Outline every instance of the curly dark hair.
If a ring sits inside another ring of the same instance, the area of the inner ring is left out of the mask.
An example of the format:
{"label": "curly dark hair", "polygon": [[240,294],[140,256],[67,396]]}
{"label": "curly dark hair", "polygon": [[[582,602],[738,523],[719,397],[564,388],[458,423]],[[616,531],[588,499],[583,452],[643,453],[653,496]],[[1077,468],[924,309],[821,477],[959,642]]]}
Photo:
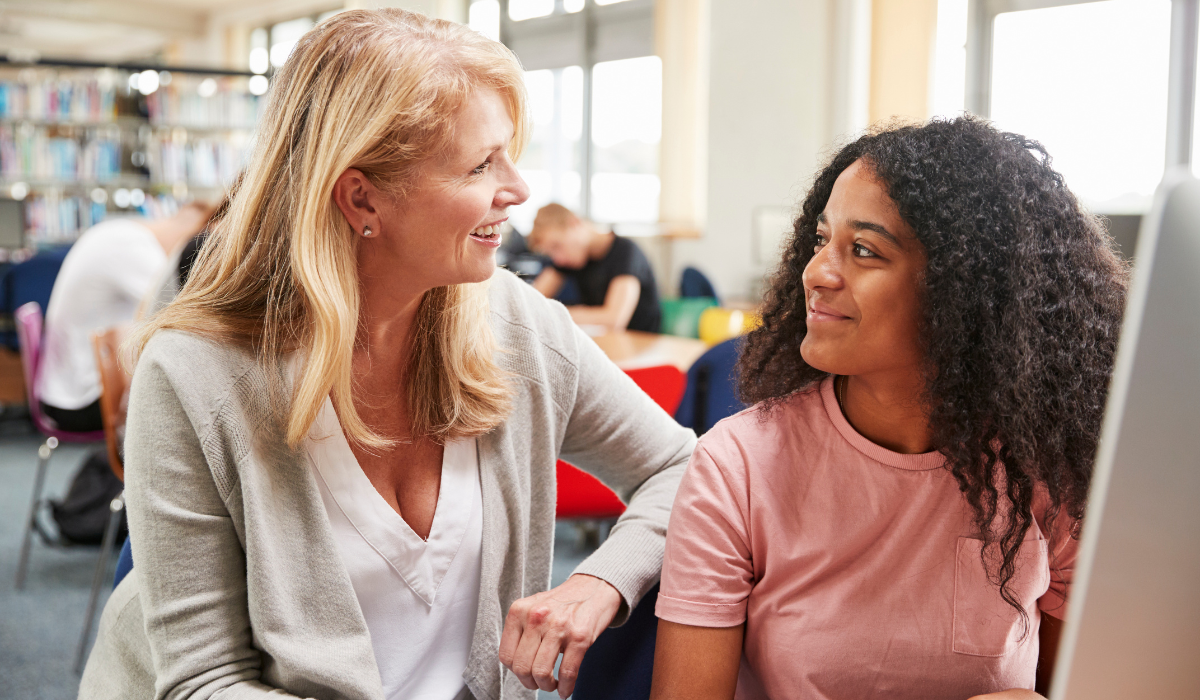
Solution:
{"label": "curly dark hair", "polygon": [[1086,212],[1067,187],[1042,145],[971,116],[873,132],[841,148],[820,172],[805,199],[764,302],[761,326],[747,336],[738,365],[741,397],[767,411],[798,391],[810,388],[827,374],[805,363],[799,351],[806,329],[802,272],[815,253],[817,221],[841,172],[861,158],[890,195],[925,250],[920,337],[924,353],[925,400],[935,449],[941,452],[974,514],[986,552],[1000,551],[999,559],[985,554],[984,565],[1006,601],[1025,614],[1009,586],[1019,548],[1033,520],[1031,505],[1036,488],[1048,490],[1051,519],[1063,511],[1073,520],[1076,534],[1083,515],[1123,313],[1129,270],[1098,218]]}

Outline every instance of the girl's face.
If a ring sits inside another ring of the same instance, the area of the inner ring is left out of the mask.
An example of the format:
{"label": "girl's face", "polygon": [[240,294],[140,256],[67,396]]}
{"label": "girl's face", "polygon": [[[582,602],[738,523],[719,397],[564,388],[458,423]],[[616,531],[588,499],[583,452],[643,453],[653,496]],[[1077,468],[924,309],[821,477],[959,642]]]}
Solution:
{"label": "girl's face", "polygon": [[816,253],[803,271],[807,333],[800,348],[804,361],[818,370],[843,375],[864,375],[896,371],[920,371],[922,352],[918,336],[923,271],[926,263],[925,251],[880,182],[875,179],[869,167],[860,159],[840,174],[818,222]]}

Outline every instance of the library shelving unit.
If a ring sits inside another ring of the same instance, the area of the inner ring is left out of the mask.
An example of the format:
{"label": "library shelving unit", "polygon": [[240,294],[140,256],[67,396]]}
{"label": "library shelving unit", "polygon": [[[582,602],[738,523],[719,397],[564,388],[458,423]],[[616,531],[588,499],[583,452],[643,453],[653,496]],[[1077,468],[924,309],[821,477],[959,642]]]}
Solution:
{"label": "library shelving unit", "polygon": [[109,65],[47,60],[26,64],[0,62],[0,199],[21,200],[24,212],[24,248],[29,250],[70,243],[89,227],[108,216],[139,214],[152,217],[172,214],[187,199],[218,200],[241,167],[263,104],[263,77],[234,71],[122,64]]}

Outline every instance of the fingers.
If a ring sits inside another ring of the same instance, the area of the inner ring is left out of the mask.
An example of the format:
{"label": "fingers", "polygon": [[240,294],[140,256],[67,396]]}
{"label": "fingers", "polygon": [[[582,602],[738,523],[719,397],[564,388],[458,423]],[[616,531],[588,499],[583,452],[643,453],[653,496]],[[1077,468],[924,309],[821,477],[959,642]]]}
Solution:
{"label": "fingers", "polygon": [[573,692],[574,688],[585,653],[594,640],[584,629],[574,628],[568,633],[563,641],[565,648],[563,652],[563,658],[559,668],[558,683],[559,698],[568,698]]}
{"label": "fingers", "polygon": [[[575,575],[556,589],[518,600],[512,604],[507,615],[500,645],[499,658],[527,689],[538,689],[549,692],[557,689],[561,697],[566,698],[573,692],[585,652],[620,607],[620,594],[607,583],[582,575]],[[553,671],[561,653],[563,657],[557,680]]]}
{"label": "fingers", "polygon": [[[550,612],[547,606],[538,603],[535,598],[519,601],[512,606],[516,609],[521,602],[518,613],[522,620],[520,638],[516,645],[510,668],[524,686],[529,689],[539,689],[539,683],[534,677],[533,669],[542,640],[544,623]],[[551,680],[552,678],[553,662],[551,662]]]}
{"label": "fingers", "polygon": [[511,606],[506,618],[499,649],[499,658],[502,664],[511,670],[518,646],[524,627],[524,612],[522,606],[523,600],[518,600]]}
{"label": "fingers", "polygon": [[532,666],[532,672],[533,678],[539,689],[548,692],[555,690],[560,685],[554,677],[554,669],[561,651],[563,635],[560,629],[553,628],[543,635]]}

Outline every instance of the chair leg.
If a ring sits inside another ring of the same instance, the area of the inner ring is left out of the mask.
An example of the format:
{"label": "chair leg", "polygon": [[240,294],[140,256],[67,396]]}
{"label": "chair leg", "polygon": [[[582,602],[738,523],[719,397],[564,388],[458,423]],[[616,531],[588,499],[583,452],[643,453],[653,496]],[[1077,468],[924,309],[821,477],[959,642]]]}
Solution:
{"label": "chair leg", "polygon": [[75,668],[76,674],[80,674],[83,669],[88,643],[91,636],[99,594],[107,573],[108,567],[114,547],[121,514],[124,508],[123,493],[112,500],[110,504],[110,516],[104,532],[101,548],[95,571],[85,618],[84,628],[76,651]]}
{"label": "chair leg", "polygon": [[46,474],[49,462],[54,450],[59,445],[56,437],[49,437],[43,445],[39,447],[38,452],[39,459],[29,512],[24,529],[16,576],[16,589],[21,591],[25,582],[32,538],[36,523]]}

